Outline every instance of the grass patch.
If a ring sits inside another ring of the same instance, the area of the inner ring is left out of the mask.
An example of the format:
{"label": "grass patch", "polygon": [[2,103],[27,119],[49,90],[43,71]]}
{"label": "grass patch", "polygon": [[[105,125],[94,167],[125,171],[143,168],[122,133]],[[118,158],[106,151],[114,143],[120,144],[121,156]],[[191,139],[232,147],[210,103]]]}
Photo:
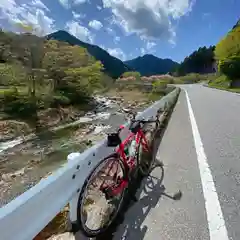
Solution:
{"label": "grass patch", "polygon": [[214,87],[218,87],[222,88],[227,89],[230,87],[230,81],[231,83],[230,79],[229,79],[224,75],[219,75],[221,76],[216,76],[216,78],[214,79],[212,79],[208,82],[209,86]]}
{"label": "grass patch", "polygon": [[151,93],[149,94],[148,95],[148,99],[152,101],[157,101],[161,99],[164,95],[162,94],[155,93]]}
{"label": "grass patch", "polygon": [[215,80],[214,78],[209,81],[208,84],[209,87],[218,89],[232,92],[239,93],[240,93],[240,88],[231,88],[230,85],[231,81],[227,76],[223,75],[215,75]]}
{"label": "grass patch", "polygon": [[240,88],[227,88],[222,86],[212,85],[207,85],[211,88],[215,88],[221,90],[223,90],[236,93],[240,93]]}

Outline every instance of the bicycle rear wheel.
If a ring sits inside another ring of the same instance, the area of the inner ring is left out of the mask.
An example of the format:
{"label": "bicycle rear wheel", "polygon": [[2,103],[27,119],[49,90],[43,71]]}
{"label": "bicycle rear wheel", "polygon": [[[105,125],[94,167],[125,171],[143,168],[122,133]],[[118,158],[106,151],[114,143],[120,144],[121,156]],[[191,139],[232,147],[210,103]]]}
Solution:
{"label": "bicycle rear wheel", "polygon": [[[152,125],[146,126],[144,127],[143,131],[150,151],[144,151],[144,150],[141,143],[139,146],[138,153],[137,157],[138,171],[141,176],[148,176],[151,172],[155,163],[156,157],[155,159],[156,148],[155,139],[156,139],[160,124],[157,120],[156,123],[154,127],[150,126]],[[142,138],[140,142],[144,141],[143,140]]]}
{"label": "bicycle rear wheel", "polygon": [[88,237],[95,237],[100,235],[106,231],[116,218],[122,206],[125,192],[125,189],[120,193],[116,196],[112,197],[111,199],[107,199],[106,194],[102,191],[103,187],[108,186],[117,185],[119,180],[125,177],[125,169],[122,162],[117,154],[113,154],[99,162],[97,166],[93,170],[89,176],[86,180],[79,196],[77,214],[79,226],[84,235]]}

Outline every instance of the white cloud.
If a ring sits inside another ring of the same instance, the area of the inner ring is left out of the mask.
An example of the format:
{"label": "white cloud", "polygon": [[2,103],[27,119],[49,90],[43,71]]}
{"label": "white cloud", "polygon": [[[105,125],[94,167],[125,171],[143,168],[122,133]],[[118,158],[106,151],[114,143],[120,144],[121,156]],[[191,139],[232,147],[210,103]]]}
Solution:
{"label": "white cloud", "polygon": [[113,29],[109,27],[106,28],[107,33],[111,35],[115,35],[115,33]]}
{"label": "white cloud", "polygon": [[135,33],[139,35],[143,39],[172,39],[175,35],[173,24],[173,20],[176,20],[190,12],[195,1],[195,0],[133,0],[129,1],[119,0],[102,0],[104,8],[110,8],[114,17],[113,23],[116,23],[124,29],[126,33]]}
{"label": "white cloud", "polygon": [[86,0],[73,0],[73,2],[75,5],[82,4],[88,1]]}
{"label": "white cloud", "polygon": [[66,29],[73,35],[79,39],[85,42],[93,43],[93,36],[89,30],[89,29],[85,27],[80,25],[78,22],[74,21],[70,21],[66,23]]}
{"label": "white cloud", "polygon": [[91,21],[90,21],[88,25],[90,25],[88,26],[96,30],[100,30],[103,26],[101,22],[97,20],[93,20]]}
{"label": "white cloud", "polygon": [[59,2],[63,7],[68,8],[70,7],[69,0],[59,0]]}
{"label": "white cloud", "polygon": [[147,50],[149,50],[156,46],[156,43],[154,42],[148,41],[146,46]]}
{"label": "white cloud", "polygon": [[68,9],[69,8],[73,5],[77,5],[82,4],[88,2],[88,0],[59,0],[59,3],[64,7]]}
{"label": "white cloud", "polygon": [[140,51],[143,56],[146,52],[147,51],[143,48],[140,48]]}
{"label": "white cloud", "polygon": [[169,39],[169,43],[173,46],[171,47],[175,47],[176,46],[176,42],[175,39]]}
{"label": "white cloud", "polygon": [[39,0],[33,0],[31,4],[34,6],[35,6],[42,9],[50,12],[50,11],[46,6],[46,5]]}
{"label": "white cloud", "polygon": [[77,13],[73,11],[72,12],[74,19],[82,19],[86,17],[86,14]]}
{"label": "white cloud", "polygon": [[43,10],[49,11],[49,9],[39,0],[34,0],[26,4],[18,4],[13,0],[1,0],[0,5],[0,12],[1,18],[6,20],[10,26],[9,30],[14,31],[21,31],[21,29],[15,25],[17,24],[15,23],[21,23],[32,26],[34,33],[38,35],[44,35],[53,32],[55,28],[54,21],[52,18],[48,17],[45,11]]}
{"label": "white cloud", "polygon": [[120,41],[120,37],[119,36],[115,36],[114,41],[116,43]]}
{"label": "white cloud", "polygon": [[107,51],[107,49],[104,45],[100,44],[99,47]]}
{"label": "white cloud", "polygon": [[108,48],[107,50],[109,54],[124,61],[125,59],[126,61],[126,56],[124,52],[119,48]]}
{"label": "white cloud", "polygon": [[98,5],[97,4],[97,8],[98,10],[102,10],[102,7]]}

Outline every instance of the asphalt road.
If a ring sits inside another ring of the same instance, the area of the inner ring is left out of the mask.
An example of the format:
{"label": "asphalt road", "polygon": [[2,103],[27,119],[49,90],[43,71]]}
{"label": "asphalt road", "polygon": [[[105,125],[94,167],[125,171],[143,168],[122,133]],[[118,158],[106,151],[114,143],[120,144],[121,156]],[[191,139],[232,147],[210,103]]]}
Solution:
{"label": "asphalt road", "polygon": [[[138,194],[139,200],[136,204],[132,205],[126,214],[123,222],[114,234],[112,239],[117,240],[135,239],[140,240],[206,240],[240,240],[240,234],[240,118],[240,95],[209,88],[199,85],[184,85],[173,113],[157,153],[157,158],[164,162],[164,171],[160,168],[156,168],[148,179],[144,181]],[[182,190],[182,198],[176,201],[171,198],[178,190]]]}

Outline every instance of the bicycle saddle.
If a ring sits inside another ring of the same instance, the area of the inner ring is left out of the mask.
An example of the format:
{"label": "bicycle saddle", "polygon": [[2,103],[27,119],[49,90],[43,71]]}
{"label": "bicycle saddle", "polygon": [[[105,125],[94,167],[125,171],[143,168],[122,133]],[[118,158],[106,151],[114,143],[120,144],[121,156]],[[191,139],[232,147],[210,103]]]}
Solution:
{"label": "bicycle saddle", "polygon": [[129,128],[130,131],[135,134],[139,131],[140,128],[141,130],[141,121],[137,120],[133,122],[132,122]]}

